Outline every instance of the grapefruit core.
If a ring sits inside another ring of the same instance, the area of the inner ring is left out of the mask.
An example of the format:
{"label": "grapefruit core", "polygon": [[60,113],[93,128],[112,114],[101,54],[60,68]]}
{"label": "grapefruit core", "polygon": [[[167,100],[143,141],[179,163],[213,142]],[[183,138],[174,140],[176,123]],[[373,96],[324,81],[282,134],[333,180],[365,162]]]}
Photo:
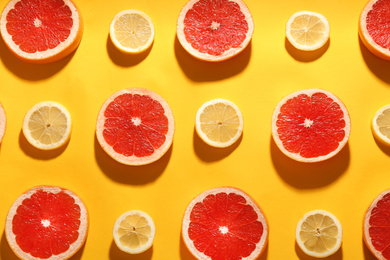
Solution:
{"label": "grapefruit core", "polygon": [[62,188],[51,186],[38,186],[29,190],[17,198],[9,210],[6,220],[5,232],[6,238],[13,252],[21,259],[38,260],[38,259],[57,260],[68,259],[78,251],[84,243],[86,239],[88,228],[88,214],[85,206],[79,197],[72,192]]}
{"label": "grapefruit core", "polygon": [[152,91],[145,89],[134,88],[120,90],[107,99],[100,110],[97,121],[96,132],[97,138],[102,148],[114,159],[124,164],[131,165],[142,165],[154,162],[163,156],[171,146],[173,140],[174,130],[174,120],[172,112],[167,102],[161,97]]}
{"label": "grapefruit core", "polygon": [[337,154],[345,145],[349,138],[351,125],[348,111],[342,102],[334,95],[328,91],[317,89],[305,89],[293,93],[282,99],[276,107],[273,114],[272,121],[272,135],[276,144],[284,154],[293,159],[302,162],[319,162],[330,158]]}
{"label": "grapefruit core", "polygon": [[40,0],[39,3],[34,0],[11,0],[5,7],[2,13],[0,23],[1,31],[1,35],[5,43],[12,53],[13,53],[19,58],[27,62],[34,63],[48,63],[60,60],[68,55],[75,50],[81,41],[83,30],[83,24],[80,13],[72,1],[68,0]]}
{"label": "grapefruit core", "polygon": [[216,62],[225,60],[231,58],[244,50],[249,43],[253,34],[254,26],[253,20],[249,10],[243,1],[239,0],[189,0],[181,11],[177,23],[177,37],[183,48],[196,58],[207,61]]}
{"label": "grapefruit core", "polygon": [[190,202],[185,212],[182,225],[182,236],[186,246],[193,255],[198,259],[243,259],[248,260],[257,259],[265,249],[268,241],[268,225],[265,217],[255,201],[248,195],[239,189],[231,187],[220,187],[206,191],[199,195]]}

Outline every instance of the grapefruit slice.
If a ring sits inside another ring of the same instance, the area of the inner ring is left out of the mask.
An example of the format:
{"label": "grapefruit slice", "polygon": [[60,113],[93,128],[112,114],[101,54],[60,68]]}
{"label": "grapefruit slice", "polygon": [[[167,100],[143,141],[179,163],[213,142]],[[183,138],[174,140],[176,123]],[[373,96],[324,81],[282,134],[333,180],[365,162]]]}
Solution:
{"label": "grapefruit slice", "polygon": [[328,91],[317,89],[305,89],[293,93],[282,99],[276,107],[273,114],[272,121],[272,135],[276,144],[283,153],[293,159],[302,162],[319,162],[330,158],[337,154],[345,145],[349,138],[351,125],[348,111],[340,99]]}
{"label": "grapefruit slice", "polygon": [[12,205],[8,213],[6,220],[5,232],[6,238],[13,252],[21,259],[38,260],[46,259],[49,260],[57,260],[68,259],[78,251],[84,243],[86,239],[88,228],[88,215],[87,210],[84,204],[78,196],[69,190],[53,186],[38,186],[27,191],[18,197]]}
{"label": "grapefruit slice", "polygon": [[0,104],[0,145],[1,143],[5,133],[6,127],[6,116],[5,111],[1,103]]}
{"label": "grapefruit slice", "polygon": [[172,112],[167,102],[161,97],[152,91],[145,89],[132,88],[120,90],[107,99],[100,110],[97,120],[96,132],[97,138],[101,146],[112,158],[121,163],[129,165],[143,165],[154,162],[163,156],[171,146],[173,140],[174,130],[174,120]]}
{"label": "grapefruit slice", "polygon": [[35,0],[10,0],[2,12],[0,23],[1,31],[1,35],[5,43],[12,53],[13,53],[19,58],[27,62],[36,63],[47,63],[57,61],[65,57],[75,50],[79,44],[81,40],[83,32],[83,24],[79,10],[71,0],[40,0],[39,3]]}
{"label": "grapefruit slice", "polygon": [[369,0],[363,9],[360,15],[358,30],[360,38],[367,49],[371,51],[375,55],[381,58],[386,60],[390,60],[390,26],[389,28],[390,12],[389,6],[390,4],[390,0]]}
{"label": "grapefruit slice", "polygon": [[131,210],[121,215],[116,221],[113,230],[113,234],[114,240],[119,249],[127,253],[132,254],[138,254],[144,252],[150,248],[153,244],[154,239],[155,235],[155,226],[152,218],[146,213],[142,211],[138,210]]}
{"label": "grapefruit slice", "polygon": [[203,192],[191,201],[185,212],[182,225],[182,236],[186,246],[193,255],[198,259],[238,259],[253,260],[260,256],[266,247],[268,240],[268,225],[264,215],[254,200],[248,195],[239,189],[231,187],[219,187]]}
{"label": "grapefruit slice", "polygon": [[390,144],[390,104],[386,105],[378,110],[374,116],[372,121],[371,124],[371,128],[374,135],[376,139],[380,141],[382,143],[389,146]]}
{"label": "grapefruit slice", "polygon": [[382,260],[386,260],[390,259],[390,235],[389,237],[390,229],[390,189],[384,191],[376,197],[367,210],[364,217],[363,226],[363,238],[368,248],[377,259]]}
{"label": "grapefruit slice", "polygon": [[189,52],[194,57],[202,60],[214,62],[221,61],[231,58],[244,50],[251,40],[254,28],[253,20],[249,10],[243,1],[239,0],[189,0],[181,11],[177,23],[177,36],[179,41],[185,50]]}

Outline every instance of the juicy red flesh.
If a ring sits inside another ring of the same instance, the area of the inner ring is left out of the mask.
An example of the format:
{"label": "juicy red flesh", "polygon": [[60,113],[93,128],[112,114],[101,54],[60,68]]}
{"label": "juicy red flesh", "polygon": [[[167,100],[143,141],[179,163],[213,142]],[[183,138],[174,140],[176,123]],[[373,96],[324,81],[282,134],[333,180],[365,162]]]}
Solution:
{"label": "juicy red flesh", "polygon": [[57,47],[60,43],[65,41],[69,36],[73,25],[72,12],[69,7],[65,4],[63,0],[21,0],[15,4],[14,8],[9,11],[6,18],[7,21],[6,26],[7,32],[11,35],[14,42],[23,51],[29,53],[42,52]]}
{"label": "juicy red flesh", "polygon": [[367,30],[370,36],[371,36],[375,43],[386,49],[390,49],[390,0],[378,0],[372,7],[372,8],[367,14],[366,20],[367,26]]}
{"label": "juicy red flesh", "polygon": [[[289,100],[281,107],[276,124],[279,137],[282,142],[285,149],[290,152],[298,154],[305,158],[312,158],[327,155],[337,149],[340,143],[345,138],[345,129],[346,123],[344,119],[344,114],[339,105],[336,103],[324,93],[315,93],[311,96],[301,94]],[[311,122],[313,123],[310,126],[304,125]]]}
{"label": "juicy red flesh", "polygon": [[370,236],[372,240],[372,243],[376,250],[380,251],[385,258],[386,259],[390,259],[390,193],[387,193],[382,199],[378,201],[377,205],[372,209],[370,218],[369,223],[370,226],[369,231]]}
{"label": "juicy red flesh", "polygon": [[[76,204],[74,199],[66,193],[62,192],[55,194],[39,190],[29,198],[26,198],[18,208],[12,222],[13,226],[12,230],[16,237],[16,242],[23,251],[30,254],[35,257],[46,259],[54,255],[58,255],[68,250],[71,244],[75,242],[79,236],[80,218],[80,207]],[[51,224],[46,227],[41,223],[46,220]]]}
{"label": "juicy red flesh", "polygon": [[164,109],[159,102],[146,95],[132,94],[124,94],[115,98],[107,107],[104,113],[105,119],[103,134],[105,141],[118,153],[127,156],[145,157],[152,154],[165,143],[166,137],[168,130],[168,119],[165,115]]}
{"label": "juicy red flesh", "polygon": [[[188,231],[189,238],[192,240],[197,250],[210,257],[214,260],[220,259],[239,260],[250,255],[256,249],[256,245],[260,240],[263,234],[263,224],[258,220],[258,216],[253,207],[246,202],[245,198],[240,195],[233,193],[226,193],[222,192],[214,195],[209,195],[201,202],[196,203],[193,208],[190,217],[190,223]],[[225,233],[221,232],[221,228],[226,227]]]}
{"label": "juicy red flesh", "polygon": [[[228,0],[200,0],[187,12],[184,21],[184,32],[186,39],[191,45],[195,49],[202,53],[206,53],[212,55],[217,56],[232,48],[236,48],[240,46],[246,38],[246,34],[248,30],[248,24],[244,14],[242,13],[238,4]],[[219,27],[215,29],[211,29],[213,25]]]}

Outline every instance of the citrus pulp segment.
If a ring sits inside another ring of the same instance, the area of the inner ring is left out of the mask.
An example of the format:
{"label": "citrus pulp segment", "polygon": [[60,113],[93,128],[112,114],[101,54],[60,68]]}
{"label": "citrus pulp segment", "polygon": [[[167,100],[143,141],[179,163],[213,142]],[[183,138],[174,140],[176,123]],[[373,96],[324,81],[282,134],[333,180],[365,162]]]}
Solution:
{"label": "citrus pulp segment", "polygon": [[373,133],[377,140],[387,145],[390,145],[390,105],[386,105],[377,111],[373,118],[372,122],[371,123],[371,128]]}
{"label": "citrus pulp segment", "polygon": [[138,210],[131,210],[121,215],[115,222],[113,230],[113,234],[114,240],[119,249],[127,253],[132,254],[136,254],[141,253],[149,249],[152,245],[154,240],[155,234],[155,225],[151,217],[146,213],[142,211]]}
{"label": "citrus pulp segment", "polygon": [[358,27],[359,36],[365,46],[369,50],[374,54],[379,57],[386,60],[390,60],[390,29],[388,25],[390,17],[390,10],[388,7],[390,4],[390,0],[370,0],[364,7],[360,15]]}
{"label": "citrus pulp segment", "polygon": [[78,196],[69,190],[53,186],[39,186],[31,189],[22,194],[15,200],[10,209],[6,218],[5,233],[6,238],[12,250],[19,258],[27,260],[40,260],[44,259],[53,260],[59,260],[68,259],[78,251],[85,242],[88,230],[88,213],[84,204]]}
{"label": "citrus pulp segment", "polygon": [[101,109],[97,118],[96,133],[98,141],[104,150],[114,159],[124,164],[131,165],[142,165],[154,162],[163,156],[171,146],[175,128],[173,114],[167,102],[161,97],[152,91],[145,89],[132,88],[118,91],[106,100]]}
{"label": "citrus pulp segment", "polygon": [[276,144],[283,153],[293,159],[302,162],[319,162],[330,158],[337,154],[346,144],[349,138],[351,126],[349,114],[346,108],[340,99],[328,91],[320,89],[306,89],[292,93],[281,100],[275,109],[272,118],[272,135]]}
{"label": "citrus pulp segment", "polygon": [[23,123],[23,133],[29,143],[38,149],[49,150],[58,148],[64,145],[69,140],[71,132],[71,126],[72,126],[70,113],[68,111],[64,106],[56,102],[50,101],[45,101],[37,104],[30,109],[25,116]]}
{"label": "citrus pulp segment", "polygon": [[38,5],[36,0],[10,0],[2,12],[0,23],[1,35],[8,48],[19,58],[27,62],[36,63],[47,63],[57,61],[65,57],[75,50],[79,44],[81,40],[83,32],[83,23],[80,12],[71,0],[40,0]]}
{"label": "citrus pulp segment", "polygon": [[244,50],[251,40],[254,28],[253,20],[250,11],[242,0],[190,0],[185,5],[180,12],[177,23],[177,37],[183,48],[196,58],[207,61],[215,62],[222,61],[231,58]]}
{"label": "citrus pulp segment", "polygon": [[142,12],[137,10],[125,10],[118,13],[114,18],[111,23],[110,28],[110,37],[115,46],[121,51],[125,53],[138,53],[143,51],[147,49],[152,45],[154,38],[155,32],[154,27],[152,21],[149,16]]}
{"label": "citrus pulp segment", "polygon": [[328,20],[321,14],[313,12],[307,11],[299,11],[291,16],[288,21],[286,25],[286,36],[290,43],[296,48],[300,50],[311,51],[321,48],[328,41],[330,32],[330,28]]}
{"label": "citrus pulp segment", "polygon": [[315,210],[305,214],[303,218],[298,223],[296,230],[296,240],[299,247],[308,255],[319,258],[324,258],[333,254],[341,247],[342,241],[342,227],[338,219],[332,214],[323,210]]}
{"label": "citrus pulp segment", "polygon": [[368,248],[377,259],[382,260],[386,260],[390,259],[390,239],[389,235],[390,229],[390,190],[386,190],[377,196],[368,208],[365,214],[363,222],[363,238]]}
{"label": "citrus pulp segment", "polygon": [[6,116],[5,111],[1,103],[0,104],[0,145],[1,143],[5,133],[6,127]]}
{"label": "citrus pulp segment", "polygon": [[196,115],[196,131],[203,141],[212,146],[221,148],[230,146],[238,140],[242,133],[243,129],[243,117],[238,107],[230,101],[222,99],[216,99],[207,102],[200,107]]}
{"label": "citrus pulp segment", "polygon": [[193,255],[198,259],[242,259],[251,260],[256,259],[262,254],[266,247],[268,240],[268,235],[269,231],[267,222],[264,215],[254,200],[244,192],[236,188],[230,187],[220,187],[205,191],[192,200],[188,206],[183,217],[182,230],[182,236],[186,246]]}

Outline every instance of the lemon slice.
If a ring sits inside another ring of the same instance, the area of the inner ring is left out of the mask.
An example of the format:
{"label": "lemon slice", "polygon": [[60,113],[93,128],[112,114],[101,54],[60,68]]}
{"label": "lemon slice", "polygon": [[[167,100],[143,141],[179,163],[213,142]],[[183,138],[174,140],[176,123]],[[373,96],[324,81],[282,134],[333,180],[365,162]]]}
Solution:
{"label": "lemon slice", "polygon": [[37,104],[28,111],[24,119],[23,126],[23,132],[28,142],[38,149],[47,150],[55,149],[61,146],[70,138],[71,128],[71,118],[69,112],[65,107],[58,103],[50,101],[46,101]]}
{"label": "lemon slice", "polygon": [[119,249],[127,253],[132,254],[136,254],[141,253],[145,251],[151,247],[153,243],[155,235],[155,226],[153,221],[151,217],[146,213],[142,211],[138,210],[131,210],[121,215],[115,222],[113,230],[113,234],[114,240]]}
{"label": "lemon slice", "polygon": [[325,17],[321,14],[313,12],[305,11],[299,11],[291,16],[288,21],[286,25],[286,36],[290,43],[296,48],[300,50],[311,51],[321,48],[329,39],[330,29],[329,23]]}
{"label": "lemon slice", "polygon": [[196,131],[202,140],[211,146],[220,148],[227,147],[236,142],[241,135],[243,130],[243,117],[238,107],[230,101],[222,99],[216,99],[205,103],[199,109],[196,116]]}
{"label": "lemon slice", "polygon": [[374,135],[378,140],[387,145],[390,145],[390,104],[383,107],[377,111],[372,121],[371,125],[372,131]]}
{"label": "lemon slice", "polygon": [[152,21],[149,16],[142,12],[137,10],[125,10],[118,13],[114,18],[111,23],[110,28],[110,37],[114,45],[121,51],[125,53],[139,53],[145,50],[150,47],[153,42],[155,33],[154,28]]}
{"label": "lemon slice", "polygon": [[323,210],[315,210],[305,214],[303,218],[298,223],[296,231],[296,239],[297,243],[304,253],[313,257],[322,258],[332,255],[340,248],[342,241],[342,228],[340,222],[335,216],[328,212]]}

